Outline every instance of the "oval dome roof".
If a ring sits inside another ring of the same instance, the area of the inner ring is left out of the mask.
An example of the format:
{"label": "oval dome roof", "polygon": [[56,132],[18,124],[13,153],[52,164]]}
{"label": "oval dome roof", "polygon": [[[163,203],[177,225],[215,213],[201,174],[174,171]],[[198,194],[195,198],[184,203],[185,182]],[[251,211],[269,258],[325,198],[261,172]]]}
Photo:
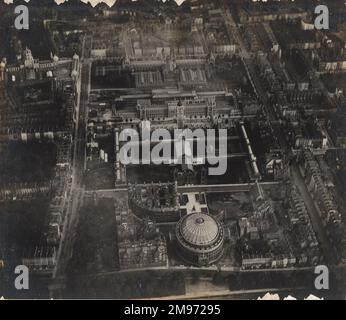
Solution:
{"label": "oval dome roof", "polygon": [[185,216],[181,222],[180,227],[180,233],[184,240],[193,245],[201,246],[210,244],[217,239],[219,232],[220,227],[216,220],[212,216],[202,213],[193,213]]}

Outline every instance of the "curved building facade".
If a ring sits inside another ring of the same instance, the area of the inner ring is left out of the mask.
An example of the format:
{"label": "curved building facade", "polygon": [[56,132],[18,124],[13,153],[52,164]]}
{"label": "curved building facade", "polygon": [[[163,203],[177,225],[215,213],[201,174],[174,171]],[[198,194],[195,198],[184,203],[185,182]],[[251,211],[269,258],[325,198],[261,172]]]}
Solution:
{"label": "curved building facade", "polygon": [[223,252],[224,236],[223,228],[220,222],[215,218],[207,214],[201,213],[193,213],[183,217],[176,225],[176,236],[178,247],[178,253],[184,260],[190,264],[198,266],[204,266],[212,264],[218,261],[221,257]]}
{"label": "curved building facade", "polygon": [[130,197],[130,207],[135,215],[141,219],[147,218],[158,223],[176,222],[180,219],[179,202],[177,194],[177,183],[152,183],[150,184],[131,186],[129,191]]}

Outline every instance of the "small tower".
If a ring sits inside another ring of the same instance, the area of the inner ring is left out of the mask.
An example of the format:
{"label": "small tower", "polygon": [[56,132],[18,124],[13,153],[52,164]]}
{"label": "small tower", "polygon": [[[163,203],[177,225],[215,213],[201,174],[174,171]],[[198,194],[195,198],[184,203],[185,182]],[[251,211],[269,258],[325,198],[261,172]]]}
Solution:
{"label": "small tower", "polygon": [[73,56],[73,70],[78,70],[79,60],[79,56],[75,53]]}
{"label": "small tower", "polygon": [[171,55],[167,57],[166,62],[166,71],[171,73],[174,72],[177,66],[175,56],[173,55]]}
{"label": "small tower", "polygon": [[178,104],[177,105],[177,120],[178,128],[184,128],[184,116],[185,118],[184,111],[184,107],[181,101],[179,100]]}
{"label": "small tower", "polygon": [[147,118],[147,114],[146,110],[147,112],[146,106],[145,106],[140,103],[137,104],[137,109],[139,113],[139,118],[142,120],[146,120]]}
{"label": "small tower", "polygon": [[59,62],[59,57],[56,55],[55,54],[52,58],[53,63],[55,64]]}
{"label": "small tower", "polygon": [[73,56],[73,60],[76,61],[74,60],[78,61],[79,59],[79,55],[75,53]]}
{"label": "small tower", "polygon": [[6,61],[7,60],[3,59],[0,64],[0,81],[5,81],[6,67]]}
{"label": "small tower", "polygon": [[26,47],[26,49],[24,51],[24,65],[26,68],[33,69],[34,67],[34,63],[35,65],[34,59],[32,55],[32,53],[30,49]]}
{"label": "small tower", "polygon": [[207,100],[207,109],[208,115],[211,119],[212,118],[214,117],[216,105],[216,101],[215,97],[208,97]]}
{"label": "small tower", "polygon": [[73,55],[73,60],[72,71],[71,75],[73,79],[77,79],[78,75],[79,65],[79,56],[76,54]]}

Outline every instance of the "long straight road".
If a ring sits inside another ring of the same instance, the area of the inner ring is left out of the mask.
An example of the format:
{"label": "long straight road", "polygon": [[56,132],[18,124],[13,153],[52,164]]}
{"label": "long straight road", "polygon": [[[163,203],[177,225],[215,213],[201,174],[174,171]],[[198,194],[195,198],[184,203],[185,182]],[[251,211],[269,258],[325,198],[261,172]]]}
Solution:
{"label": "long straight road", "polygon": [[91,67],[89,62],[81,65],[81,90],[79,107],[77,111],[77,119],[73,144],[72,177],[71,194],[66,215],[66,223],[63,232],[63,236],[59,250],[57,266],[54,277],[64,277],[68,262],[72,255],[75,235],[78,223],[78,212],[83,199],[84,190],[82,181],[84,169],[85,156],[86,134],[87,106],[89,98],[90,86],[90,79]]}
{"label": "long straight road", "polygon": [[[78,98],[76,114],[76,122],[73,143],[72,168],[72,175],[71,196],[69,200],[66,216],[66,221],[64,226],[62,238],[59,249],[57,260],[57,265],[53,275],[53,278],[63,283],[68,263],[73,253],[73,249],[79,218],[79,209],[82,204],[84,196],[83,176],[84,172],[86,157],[85,159],[86,133],[87,120],[91,81],[91,61],[82,58],[80,70],[80,76],[77,87],[79,87],[78,94]],[[84,39],[83,44],[83,55],[87,51],[86,47]]]}

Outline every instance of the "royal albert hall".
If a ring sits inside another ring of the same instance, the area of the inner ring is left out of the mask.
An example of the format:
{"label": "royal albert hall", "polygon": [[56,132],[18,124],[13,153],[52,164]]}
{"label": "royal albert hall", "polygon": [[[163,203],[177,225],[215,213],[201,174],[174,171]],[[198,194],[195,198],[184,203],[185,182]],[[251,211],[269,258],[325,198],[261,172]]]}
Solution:
{"label": "royal albert hall", "polygon": [[177,252],[186,263],[198,266],[204,266],[212,264],[216,262],[221,258],[223,251],[224,237],[224,233],[222,225],[217,219],[210,215],[202,213],[193,213],[185,216],[176,224],[176,236],[178,248]]}

